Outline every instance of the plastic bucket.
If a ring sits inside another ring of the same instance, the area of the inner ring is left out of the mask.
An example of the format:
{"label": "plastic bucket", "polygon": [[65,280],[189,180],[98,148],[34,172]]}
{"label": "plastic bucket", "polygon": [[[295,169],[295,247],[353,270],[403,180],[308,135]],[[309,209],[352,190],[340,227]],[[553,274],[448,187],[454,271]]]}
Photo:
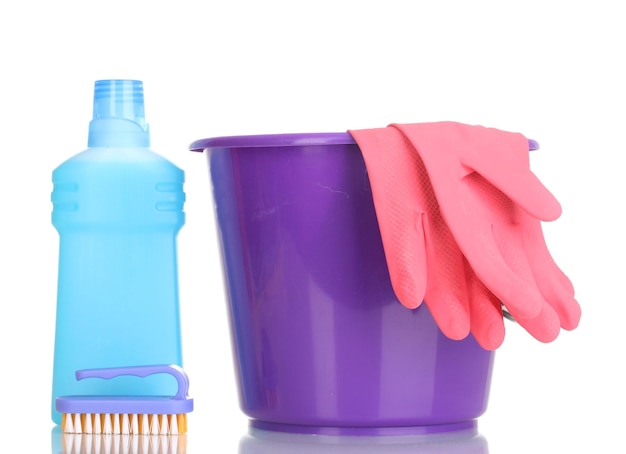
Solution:
{"label": "plastic bucket", "polygon": [[348,133],[313,133],[209,138],[194,142],[189,149],[204,152],[208,159],[225,274],[232,339],[241,408],[255,428],[290,432],[332,434],[393,434],[441,432],[475,427],[475,420],[486,410],[494,354],[481,348],[471,336],[461,341],[450,340],[441,333],[425,305],[411,311],[400,305],[391,288],[366,169],[359,149]]}

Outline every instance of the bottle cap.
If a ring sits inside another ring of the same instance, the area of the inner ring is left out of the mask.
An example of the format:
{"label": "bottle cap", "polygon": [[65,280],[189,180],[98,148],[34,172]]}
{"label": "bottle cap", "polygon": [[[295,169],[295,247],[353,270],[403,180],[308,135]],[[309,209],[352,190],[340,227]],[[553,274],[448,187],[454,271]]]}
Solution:
{"label": "bottle cap", "polygon": [[89,125],[88,147],[150,147],[149,127],[145,120],[144,105],[143,82],[136,80],[99,80],[95,82],[93,108],[93,118]]}

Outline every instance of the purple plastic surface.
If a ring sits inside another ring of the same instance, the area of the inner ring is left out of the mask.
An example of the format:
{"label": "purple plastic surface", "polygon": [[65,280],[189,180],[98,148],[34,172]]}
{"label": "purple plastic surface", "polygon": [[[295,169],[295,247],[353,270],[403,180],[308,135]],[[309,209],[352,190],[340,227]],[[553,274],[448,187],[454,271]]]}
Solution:
{"label": "purple plastic surface", "polygon": [[389,279],[365,166],[359,150],[349,134],[335,133],[227,137],[199,140],[189,148],[204,151],[208,157],[226,281],[233,346],[241,407],[254,427],[289,432],[352,434],[423,433],[470,428],[487,407],[494,353],[482,349],[471,336],[462,341],[452,341],[441,333],[424,304],[416,310],[405,309],[394,296]]}
{"label": "purple plastic surface", "polygon": [[[206,149],[220,148],[249,147],[259,148],[264,147],[297,146],[326,145],[355,145],[356,143],[349,133],[334,132],[334,133],[281,134],[254,135],[217,137],[198,140],[189,145],[189,151],[202,152]],[[538,150],[539,146],[538,142],[532,139],[528,139],[530,151]]]}
{"label": "purple plastic surface", "polygon": [[183,369],[176,365],[148,365],[146,366],[137,366],[91,369],[87,369],[76,371],[76,379],[80,380],[89,378],[112,379],[124,375],[129,375],[143,378],[151,375],[163,373],[171,375],[177,382],[178,390],[175,396],[134,396],[130,395],[116,396],[64,396],[56,398],[56,409],[61,413],[103,413],[144,414],[178,414],[191,412],[193,408],[193,399],[188,398],[188,391],[189,385],[188,378]]}

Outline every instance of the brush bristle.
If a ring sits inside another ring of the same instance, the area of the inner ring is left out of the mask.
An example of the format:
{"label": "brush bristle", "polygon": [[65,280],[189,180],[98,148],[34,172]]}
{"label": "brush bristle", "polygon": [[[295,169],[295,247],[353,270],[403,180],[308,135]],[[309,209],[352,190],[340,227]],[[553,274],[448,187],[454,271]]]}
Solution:
{"label": "brush bristle", "polygon": [[174,435],[129,435],[107,434],[76,434],[64,433],[62,439],[62,450],[61,454],[186,454],[186,434]]}
{"label": "brush bristle", "polygon": [[64,433],[83,434],[115,434],[132,435],[136,434],[147,435],[174,435],[186,433],[187,429],[186,414],[83,414],[62,414],[61,428]]}

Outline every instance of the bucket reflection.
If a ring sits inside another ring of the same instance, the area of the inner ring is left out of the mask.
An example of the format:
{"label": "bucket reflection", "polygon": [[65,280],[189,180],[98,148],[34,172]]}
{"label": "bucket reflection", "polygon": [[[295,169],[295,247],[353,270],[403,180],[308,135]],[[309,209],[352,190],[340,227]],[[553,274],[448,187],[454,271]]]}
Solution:
{"label": "bucket reflection", "polygon": [[387,436],[344,436],[296,434],[267,431],[251,428],[247,434],[241,437],[239,445],[239,454],[340,454],[360,453],[366,454],[489,454],[487,440],[474,429],[462,431],[434,434]]}

